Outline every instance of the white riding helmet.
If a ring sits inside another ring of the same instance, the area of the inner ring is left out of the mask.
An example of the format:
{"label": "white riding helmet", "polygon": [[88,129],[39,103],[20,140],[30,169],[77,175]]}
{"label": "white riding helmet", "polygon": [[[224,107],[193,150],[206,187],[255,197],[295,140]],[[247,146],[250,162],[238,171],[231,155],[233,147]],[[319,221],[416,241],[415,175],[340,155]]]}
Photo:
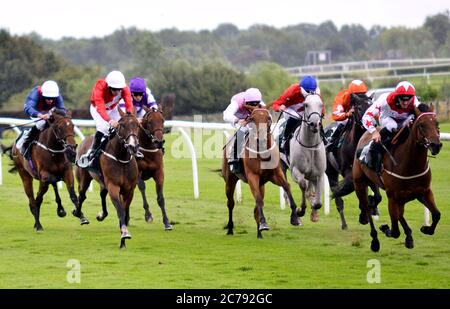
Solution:
{"label": "white riding helmet", "polygon": [[59,96],[59,88],[56,82],[51,80],[44,82],[41,88],[42,94],[44,97],[55,98]]}
{"label": "white riding helmet", "polygon": [[111,71],[106,77],[106,79],[105,79],[109,87],[119,89],[125,88],[126,86],[125,78],[123,74],[119,71]]}

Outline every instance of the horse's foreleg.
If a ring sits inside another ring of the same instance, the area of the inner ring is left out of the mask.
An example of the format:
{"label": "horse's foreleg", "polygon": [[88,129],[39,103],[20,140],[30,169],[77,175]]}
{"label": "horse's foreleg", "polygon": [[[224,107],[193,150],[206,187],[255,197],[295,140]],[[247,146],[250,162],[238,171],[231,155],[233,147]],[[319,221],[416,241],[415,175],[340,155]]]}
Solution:
{"label": "horse's foreleg", "polygon": [[233,221],[233,211],[235,204],[234,197],[234,193],[238,178],[230,173],[228,173],[228,178],[225,178],[226,184],[225,188],[227,200],[227,204],[229,216],[228,224],[227,225],[227,235],[233,235],[234,224]]}
{"label": "horse's foreleg", "polygon": [[[92,178],[89,173],[85,170],[80,168],[77,168],[76,172],[76,176],[78,181],[78,203],[73,203],[75,204],[75,208],[72,212],[72,214],[76,217],[80,219],[80,224],[85,224],[89,223],[89,222],[85,217],[82,211],[82,205],[86,198],[86,192],[88,189],[91,182]],[[68,187],[69,191],[70,193],[70,189]],[[72,196],[71,194],[71,198],[72,200]]]}
{"label": "horse's foreleg", "polygon": [[421,232],[428,235],[433,235],[435,231],[435,229],[440,219],[441,215],[441,214],[436,205],[433,193],[430,188],[427,192],[425,192],[424,196],[419,199],[420,202],[424,204],[431,213],[432,215],[432,222],[431,226],[425,226],[425,225],[420,228]]}
{"label": "horse's foreleg", "polygon": [[113,185],[108,185],[107,189],[110,195],[111,200],[116,209],[118,218],[119,220],[119,226],[121,234],[121,243],[120,247],[122,248],[125,247],[125,239],[130,238],[131,238],[131,236],[128,231],[126,221],[126,215],[124,202],[120,195],[120,187]]}
{"label": "horse's foreleg", "polygon": [[374,194],[373,196],[368,196],[370,211],[371,211],[371,215],[376,216],[380,215],[379,214],[379,211],[377,207],[379,203],[380,203],[382,199],[379,188],[378,186],[372,183],[371,185],[370,183],[370,187]]}
{"label": "horse's foreleg", "polygon": [[322,183],[323,185],[322,177],[317,177],[314,181],[310,181],[310,183],[314,189],[314,194],[311,198],[310,200],[312,212],[311,210],[311,221],[316,223],[319,219],[319,215],[318,211],[322,206],[322,200],[321,202],[322,194]]}
{"label": "horse's foreleg", "polygon": [[144,180],[141,179],[141,177],[138,178],[138,183],[137,185],[142,197],[143,202],[144,214],[145,221],[149,223],[153,221],[153,219],[146,196],[146,186]]}
{"label": "horse's foreleg", "polygon": [[335,201],[336,207],[341,219],[341,228],[344,230],[348,228],[345,217],[344,212],[344,202],[342,198],[334,195],[339,191],[339,183],[338,179],[339,175],[337,171],[328,164],[327,163],[326,175],[327,175],[331,191],[332,191],[333,197],[332,197]]}
{"label": "horse's foreleg", "polygon": [[256,175],[249,174],[247,177],[252,193],[255,199],[254,217],[256,222],[257,228],[257,237],[262,239],[262,230],[269,230],[269,226],[267,225],[266,220],[263,213],[263,208],[264,204],[263,200],[263,196],[260,190],[260,178]]}
{"label": "horse's foreleg", "polygon": [[409,249],[412,249],[414,246],[414,242],[412,236],[412,231],[410,227],[408,225],[404,217],[404,204],[398,206],[399,220],[401,224],[403,229],[406,236],[405,241],[405,247]]}
{"label": "horse's foreleg", "polygon": [[157,173],[154,179],[155,179],[155,185],[157,196],[157,203],[161,210],[163,219],[163,223],[165,228],[165,230],[172,230],[173,226],[169,223],[169,220],[166,213],[165,206],[165,200],[163,191],[164,185],[164,175],[161,170],[161,173]]}
{"label": "horse's foreleg", "polygon": [[55,197],[55,201],[57,204],[57,215],[60,217],[65,217],[66,215],[66,213],[62,205],[61,200],[57,186],[57,183],[53,182],[52,185],[54,191]]}
{"label": "horse's foreleg", "polygon": [[359,206],[361,213],[359,217],[359,223],[364,224],[370,223],[370,227],[371,231],[370,234],[372,238],[371,247],[372,252],[378,252],[380,248],[380,243],[377,236],[377,232],[374,225],[372,217],[369,215],[368,196],[368,187],[364,180],[364,175],[360,163],[354,160],[353,172],[353,176],[355,192],[358,198],[359,202]]}
{"label": "horse's foreleg", "polygon": [[40,181],[39,184],[39,188],[38,192],[36,196],[36,205],[34,214],[35,218],[35,227],[37,231],[39,231],[43,230],[43,228],[39,220],[40,214],[40,208],[42,204],[43,200],[43,197],[48,190],[49,184],[48,182]]}

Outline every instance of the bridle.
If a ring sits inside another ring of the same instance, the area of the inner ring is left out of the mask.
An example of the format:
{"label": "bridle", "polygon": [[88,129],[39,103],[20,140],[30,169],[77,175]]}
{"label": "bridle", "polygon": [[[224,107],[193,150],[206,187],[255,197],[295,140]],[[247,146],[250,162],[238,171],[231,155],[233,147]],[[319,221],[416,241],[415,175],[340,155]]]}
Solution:
{"label": "bridle", "polygon": [[[150,140],[151,144],[156,147],[157,150],[162,149],[165,142],[165,140],[161,140],[156,137],[155,133],[158,132],[162,132],[163,134],[163,129],[161,128],[157,128],[152,131],[151,131],[147,129],[141,124],[139,124],[139,126],[145,134]],[[152,110],[148,112],[144,115],[143,120],[147,123],[151,123],[151,122],[148,118],[151,114],[157,112],[162,114],[162,112],[161,111],[152,109]],[[139,148],[143,151],[150,152],[155,152],[155,151],[151,149],[146,149],[141,147]]]}
{"label": "bridle", "polygon": [[419,120],[420,120],[422,116],[430,116],[434,118],[436,118],[436,113],[432,112],[424,112],[419,115],[414,122],[413,126],[413,130],[415,131],[417,130],[420,134],[421,138],[419,138],[419,134],[416,133],[417,139],[417,143],[420,145],[424,146],[425,148],[429,148],[430,144],[431,146],[431,141],[427,138],[423,131],[423,129],[420,124]]}

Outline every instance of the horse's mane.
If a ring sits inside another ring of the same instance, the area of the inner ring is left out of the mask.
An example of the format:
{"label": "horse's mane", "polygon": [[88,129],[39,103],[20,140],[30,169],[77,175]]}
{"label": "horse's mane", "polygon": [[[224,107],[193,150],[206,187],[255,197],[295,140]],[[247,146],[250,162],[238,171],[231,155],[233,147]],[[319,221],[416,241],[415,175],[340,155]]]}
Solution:
{"label": "horse's mane", "polygon": [[54,108],[52,111],[52,114],[56,114],[62,116],[66,116],[66,114],[67,114],[65,109]]}

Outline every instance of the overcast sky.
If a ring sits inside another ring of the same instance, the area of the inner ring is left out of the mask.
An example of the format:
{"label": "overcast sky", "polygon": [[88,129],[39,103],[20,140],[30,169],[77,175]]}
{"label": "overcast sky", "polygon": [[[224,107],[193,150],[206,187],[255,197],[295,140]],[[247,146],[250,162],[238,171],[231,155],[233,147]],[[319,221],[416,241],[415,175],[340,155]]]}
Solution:
{"label": "overcast sky", "polygon": [[167,28],[176,28],[180,30],[192,30],[196,31],[204,29],[212,30],[222,23],[232,23],[240,29],[245,29],[254,24],[266,24],[277,28],[302,23],[319,24],[328,20],[333,21],[337,27],[347,24],[361,24],[367,29],[376,24],[389,27],[395,26],[418,27],[423,24],[427,16],[438,14],[450,9],[450,0],[344,0],[340,1],[310,0],[187,0],[75,0],[71,1],[63,0],[5,0],[0,4],[0,27],[8,30],[13,34],[24,34],[34,31],[46,38],[58,39],[64,36],[81,37],[100,37],[111,33],[123,26],[124,28],[134,26],[140,29],[155,31]]}

